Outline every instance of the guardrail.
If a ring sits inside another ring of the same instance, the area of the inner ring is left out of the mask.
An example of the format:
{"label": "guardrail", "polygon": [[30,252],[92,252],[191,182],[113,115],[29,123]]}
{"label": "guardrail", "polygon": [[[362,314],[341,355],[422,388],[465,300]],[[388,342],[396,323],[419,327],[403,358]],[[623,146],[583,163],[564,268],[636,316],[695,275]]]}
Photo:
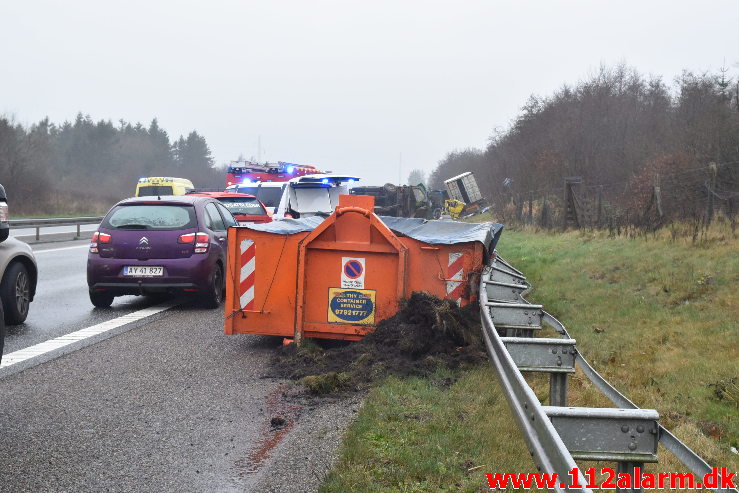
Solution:
{"label": "guardrail", "polygon": [[[574,460],[616,461],[619,473],[633,474],[635,466],[642,469],[645,462],[657,462],[657,444],[661,444],[675,455],[700,481],[712,469],[704,460],[657,422],[659,416],[655,410],[640,409],[595,371],[576,348],[576,341],[570,337],[564,325],[538,305],[529,303],[524,297],[531,287],[524,275],[498,256],[482,274],[480,289],[480,305],[483,334],[487,350],[507,400],[539,472],[558,474],[559,480],[553,491],[572,491],[591,492],[587,487],[570,487],[573,469],[578,467]],[[567,407],[567,377],[575,371],[576,364],[589,379],[617,408]],[[521,371],[549,373],[550,377],[549,406],[543,406],[522,375]],[[551,326],[561,337],[556,338],[534,337],[544,324]],[[720,492],[737,492],[736,489],[708,488]],[[625,491],[641,491],[641,488],[633,488]],[[580,473],[579,479],[587,477]]]}
{"label": "guardrail", "polygon": [[105,216],[99,217],[80,217],[58,218],[21,219],[8,221],[11,229],[26,228],[35,228],[36,232],[35,237],[38,242],[40,239],[40,229],[43,227],[77,225],[76,237],[79,238],[81,235],[80,226],[84,224],[99,224]]}

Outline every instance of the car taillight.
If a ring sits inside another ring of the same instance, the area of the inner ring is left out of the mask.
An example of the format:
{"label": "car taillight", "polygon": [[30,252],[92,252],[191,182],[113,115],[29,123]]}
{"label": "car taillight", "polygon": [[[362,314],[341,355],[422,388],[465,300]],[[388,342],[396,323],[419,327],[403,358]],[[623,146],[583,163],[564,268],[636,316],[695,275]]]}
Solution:
{"label": "car taillight", "polygon": [[7,203],[3,201],[0,201],[0,222],[5,222],[9,220],[9,216],[8,207]]}
{"label": "car taillight", "polygon": [[206,253],[209,245],[209,236],[207,233],[200,232],[196,233],[182,234],[178,239],[179,243],[191,244],[195,244],[195,253]]}
{"label": "car taillight", "polygon": [[191,244],[195,242],[195,233],[191,233],[187,234],[184,234],[178,237],[178,243],[182,243]]}
{"label": "car taillight", "polygon": [[90,253],[99,253],[98,246],[99,242],[100,243],[104,244],[111,243],[112,239],[111,234],[101,233],[97,231],[93,234],[90,246]]}

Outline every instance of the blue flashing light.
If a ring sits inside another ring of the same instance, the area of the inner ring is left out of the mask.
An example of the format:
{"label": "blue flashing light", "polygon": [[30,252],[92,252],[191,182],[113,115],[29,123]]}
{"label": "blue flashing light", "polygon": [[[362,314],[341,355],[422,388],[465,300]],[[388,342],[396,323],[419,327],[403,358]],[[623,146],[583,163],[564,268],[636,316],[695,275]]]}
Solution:
{"label": "blue flashing light", "polygon": [[251,182],[251,180],[247,178],[245,178],[242,183],[245,184],[250,184]]}
{"label": "blue flashing light", "polygon": [[348,182],[350,184],[355,182],[357,180],[351,179],[349,179]]}
{"label": "blue flashing light", "polygon": [[327,184],[329,183],[329,179],[327,178],[325,178],[321,180],[322,185],[323,184]]}
{"label": "blue flashing light", "polygon": [[295,169],[295,167],[293,166],[288,166],[286,169],[287,173],[290,174],[294,173]]}

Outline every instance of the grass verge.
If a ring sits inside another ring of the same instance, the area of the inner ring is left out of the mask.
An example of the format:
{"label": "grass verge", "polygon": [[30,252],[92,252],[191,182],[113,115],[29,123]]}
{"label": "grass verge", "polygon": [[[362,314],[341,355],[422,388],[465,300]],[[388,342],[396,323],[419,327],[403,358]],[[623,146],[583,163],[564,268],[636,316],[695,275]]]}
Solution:
{"label": "grass verge", "polygon": [[[641,407],[658,409],[664,425],[711,463],[737,470],[739,456],[730,451],[739,442],[739,395],[737,391],[739,362],[739,298],[736,293],[739,282],[739,245],[733,235],[715,235],[700,243],[677,239],[668,232],[639,238],[609,238],[606,234],[575,232],[556,234],[505,231],[498,248],[502,255],[526,274],[534,288],[529,300],[542,304],[565,324],[586,358],[607,379]],[[372,390],[361,413],[344,438],[340,460],[322,487],[323,492],[356,491],[420,492],[425,491],[487,491],[484,472],[532,472],[534,468],[492,371],[486,366],[469,371],[440,373],[431,378],[390,379]],[[611,406],[584,377],[575,373],[570,386],[570,405]],[[659,450],[660,463],[647,468],[653,471],[685,471],[667,451]],[[536,393],[546,403],[547,380],[539,377],[529,379]],[[609,467],[613,464],[584,464],[580,467]]]}
{"label": "grass verge", "polygon": [[358,418],[344,438],[341,459],[323,486],[321,492],[426,492],[459,491],[470,492],[487,491],[485,473],[493,471],[514,471],[536,472],[527,453],[523,458],[519,451],[525,448],[500,389],[490,383],[496,381],[492,370],[485,365],[461,374],[441,371],[428,378],[391,378],[371,391]]}

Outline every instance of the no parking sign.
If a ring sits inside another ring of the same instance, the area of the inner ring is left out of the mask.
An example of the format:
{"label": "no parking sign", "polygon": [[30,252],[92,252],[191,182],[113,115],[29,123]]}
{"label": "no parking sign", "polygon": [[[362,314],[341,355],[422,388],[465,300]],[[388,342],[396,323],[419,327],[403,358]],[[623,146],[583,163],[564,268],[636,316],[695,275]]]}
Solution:
{"label": "no parking sign", "polygon": [[364,289],[365,269],[365,258],[342,257],[341,287],[343,288]]}

